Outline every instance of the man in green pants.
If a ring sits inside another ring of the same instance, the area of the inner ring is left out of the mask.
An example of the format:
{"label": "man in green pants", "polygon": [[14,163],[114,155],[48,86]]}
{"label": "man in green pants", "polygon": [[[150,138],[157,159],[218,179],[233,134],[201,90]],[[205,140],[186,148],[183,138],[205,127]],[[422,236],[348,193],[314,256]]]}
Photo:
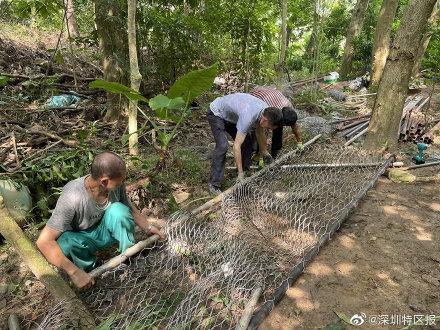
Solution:
{"label": "man in green pants", "polygon": [[90,175],[85,176],[71,181],[64,186],[51,217],[37,240],[37,246],[49,262],[67,273],[77,288],[86,289],[94,284],[94,280],[87,272],[98,266],[96,252],[117,243],[121,253],[131,246],[135,244],[134,233],[136,224],[150,235],[158,234],[163,238],[161,231],[150,223],[129,201],[125,190],[126,166],[124,161],[117,155],[111,152],[104,152],[97,155],[92,162]]}

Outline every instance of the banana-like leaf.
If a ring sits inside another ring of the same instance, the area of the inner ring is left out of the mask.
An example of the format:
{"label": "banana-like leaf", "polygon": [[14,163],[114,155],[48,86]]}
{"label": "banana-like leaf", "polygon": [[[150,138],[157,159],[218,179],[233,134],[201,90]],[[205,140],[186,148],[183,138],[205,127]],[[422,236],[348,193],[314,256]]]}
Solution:
{"label": "banana-like leaf", "polygon": [[212,66],[208,68],[194,71],[190,72],[179,78],[176,81],[171,87],[167,95],[169,98],[173,98],[182,97],[185,102],[187,103],[193,100],[211,88],[215,77],[217,76],[218,70],[218,65],[217,63]]}
{"label": "banana-like leaf", "polygon": [[5,76],[1,76],[0,74],[0,87],[3,86],[4,86],[9,82],[10,78]]}
{"label": "banana-like leaf", "polygon": [[148,103],[148,99],[138,92],[124,85],[115,82],[111,82],[104,80],[99,79],[91,82],[89,85],[90,88],[98,89],[102,89],[110,93],[119,94],[123,95],[132,101],[143,101]]}
{"label": "banana-like leaf", "polygon": [[166,96],[160,94],[149,100],[149,106],[154,110],[163,108],[167,108],[171,110],[181,109],[181,108],[185,106],[185,102],[182,97],[179,97],[171,99]]}

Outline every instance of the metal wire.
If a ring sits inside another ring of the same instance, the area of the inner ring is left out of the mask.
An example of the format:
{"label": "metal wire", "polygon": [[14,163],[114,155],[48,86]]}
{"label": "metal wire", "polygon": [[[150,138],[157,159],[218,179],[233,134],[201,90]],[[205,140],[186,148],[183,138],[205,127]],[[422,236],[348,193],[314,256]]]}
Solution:
{"label": "metal wire", "polygon": [[[256,328],[320,248],[329,238],[387,166],[387,162],[359,150],[338,148],[315,145],[308,148],[301,154],[295,153],[251,180],[237,186],[223,198],[221,208],[218,212],[199,217],[183,212],[174,214],[166,225],[167,243],[147,248],[136,257],[114,269],[105,273],[95,286],[81,297],[96,319],[97,323],[112,329],[141,328],[156,329],[228,329],[236,327],[255,289],[263,289],[249,328]],[[40,329],[52,329],[75,324],[75,316],[69,315],[58,305],[44,320]]]}

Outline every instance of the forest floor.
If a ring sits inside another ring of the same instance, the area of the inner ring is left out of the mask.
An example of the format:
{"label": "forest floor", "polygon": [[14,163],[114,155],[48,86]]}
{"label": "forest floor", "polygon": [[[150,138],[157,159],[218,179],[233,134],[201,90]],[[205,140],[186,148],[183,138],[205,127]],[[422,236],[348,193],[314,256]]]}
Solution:
{"label": "forest floor", "polygon": [[[349,318],[355,314],[365,313],[366,317],[364,328],[386,328],[399,329],[405,325],[373,325],[371,316],[378,315],[426,315],[440,315],[440,205],[439,182],[435,180],[421,183],[395,183],[386,178],[382,177],[298,279],[260,327],[262,329],[338,329],[351,328],[334,313],[343,313]],[[169,168],[159,173],[153,171],[157,158],[147,135],[141,138],[142,169],[130,172],[130,181],[134,184],[130,189],[130,196],[145,214],[164,218],[177,208],[191,208],[211,198],[206,190],[209,170],[209,159],[213,141],[205,116],[206,104],[202,104],[200,110],[186,123],[172,145],[173,161]],[[84,140],[90,150],[101,150],[108,147],[126,154],[127,147],[119,138],[125,133],[125,125],[99,126],[95,121],[102,110],[104,95],[99,93],[86,103],[87,111],[71,113],[39,112],[41,105],[48,96],[59,93],[72,84],[71,80],[60,84],[59,89],[40,90],[38,86],[19,86],[0,95],[0,122],[22,120],[26,127],[37,122],[49,130],[62,132],[75,126],[78,130],[65,135],[71,138],[81,138],[78,132],[82,130],[98,130],[93,137],[89,136]],[[8,315],[17,314],[24,328],[34,328],[53,305],[49,294],[7,243],[0,246],[0,329],[5,328]],[[0,63],[0,69],[6,70],[14,66],[20,72],[27,67],[32,71],[39,60],[51,58],[43,48],[53,47],[53,39],[36,38],[43,43],[31,48],[22,43],[16,47],[12,41],[5,41],[11,59],[17,60],[14,64],[7,62]],[[24,227],[28,236],[34,241],[45,217],[38,215]],[[408,162],[414,147],[409,144],[402,144],[402,159]],[[433,176],[439,172],[435,167],[414,171],[417,176]],[[288,134],[286,150],[294,147],[293,138]],[[230,172],[224,186],[230,185],[234,175]],[[440,156],[440,149],[431,146],[429,151]],[[54,67],[55,72],[64,70],[61,64]],[[86,114],[92,109],[96,110],[90,119]],[[7,133],[7,129],[0,129],[0,138]],[[433,101],[430,107],[438,109],[439,105]],[[440,330],[440,321],[436,321],[438,325],[430,328]],[[98,73],[89,67],[87,74]],[[24,134],[21,137],[25,142],[29,137]],[[23,111],[17,115],[14,108]],[[333,139],[332,143],[342,143]],[[75,66],[85,65],[77,62]]]}

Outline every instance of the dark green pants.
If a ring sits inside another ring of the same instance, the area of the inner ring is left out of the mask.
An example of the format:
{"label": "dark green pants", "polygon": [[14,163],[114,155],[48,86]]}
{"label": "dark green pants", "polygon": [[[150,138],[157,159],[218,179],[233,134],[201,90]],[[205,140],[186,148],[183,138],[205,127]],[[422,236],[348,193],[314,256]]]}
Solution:
{"label": "dark green pants", "polygon": [[117,202],[111,204],[105,212],[99,224],[93,227],[83,231],[67,231],[60,235],[57,241],[62,251],[76,266],[85,271],[89,271],[96,267],[97,258],[95,252],[110,246],[115,243],[119,242],[119,250],[121,253],[131,246],[135,244],[134,234],[135,224],[129,207],[122,203]]}

